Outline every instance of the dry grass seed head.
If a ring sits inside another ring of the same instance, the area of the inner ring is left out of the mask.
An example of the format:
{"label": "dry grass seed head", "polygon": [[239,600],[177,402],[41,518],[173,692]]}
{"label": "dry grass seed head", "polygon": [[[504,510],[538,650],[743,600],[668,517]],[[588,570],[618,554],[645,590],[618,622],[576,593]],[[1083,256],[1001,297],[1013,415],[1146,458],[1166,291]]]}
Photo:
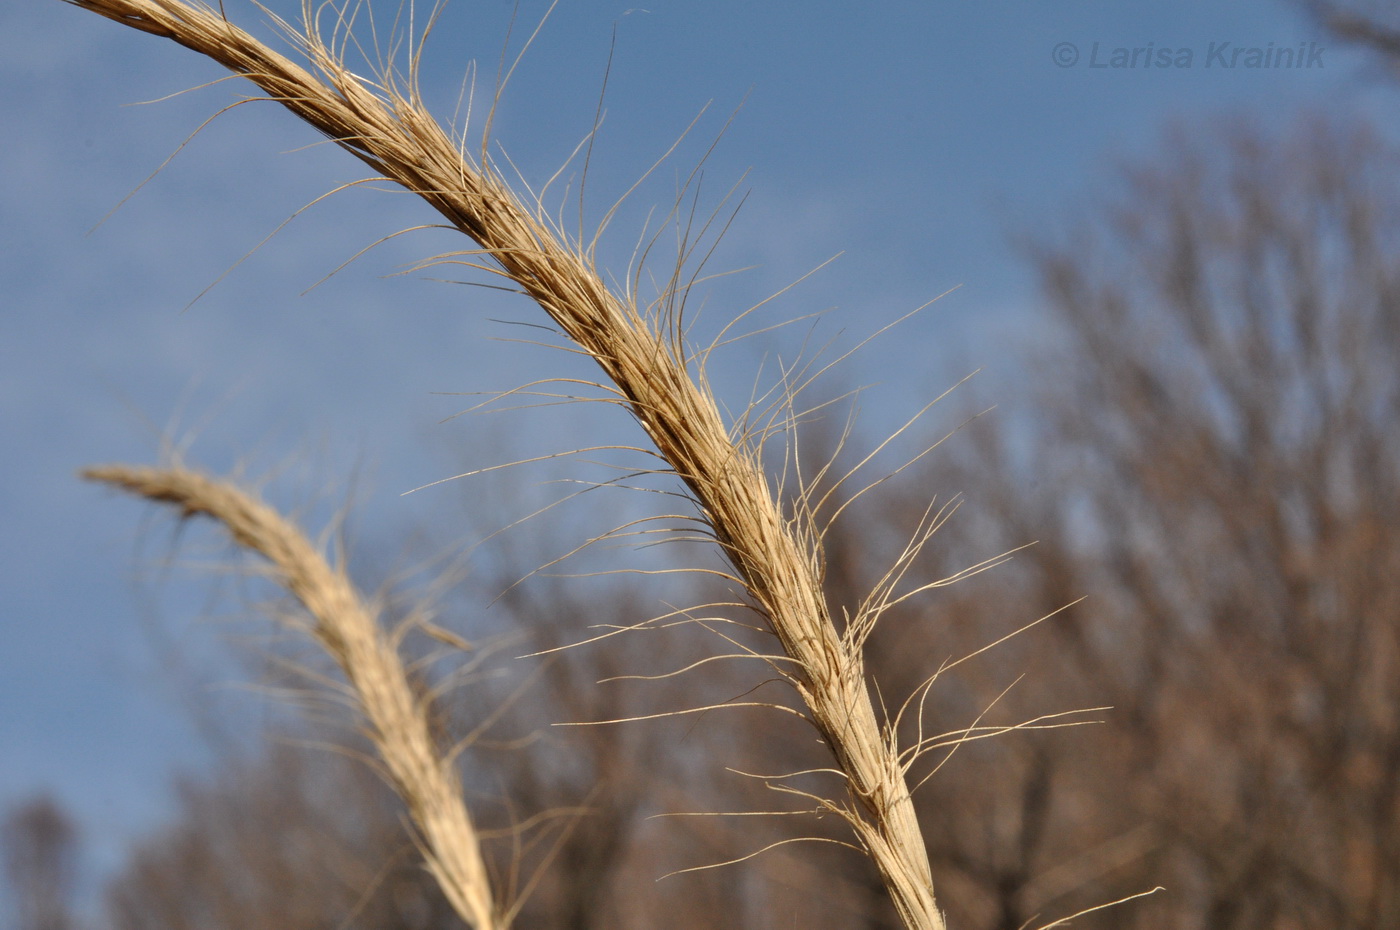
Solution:
{"label": "dry grass seed head", "polygon": [[[65,0],[131,27],[166,37],[225,65],[369,166],[379,176],[421,197],[453,228],[473,239],[476,249],[440,257],[498,274],[533,300],[572,343],[598,363],[604,400],[625,406],[650,439],[665,468],[682,481],[705,529],[722,550],[733,571],[720,573],[738,584],[783,648],[771,663],[803,699],[805,712],[833,753],[846,792],[842,798],[811,797],[814,803],[845,818],[881,874],[906,926],[941,930],[928,861],[906,782],[907,762],[893,728],[882,723],[869,694],[861,648],[878,615],[904,597],[893,590],[940,520],[935,511],[844,633],[837,628],[822,590],[821,524],[817,517],[828,496],[815,499],[802,487],[789,507],[780,502],[762,464],[762,446],[768,437],[790,432],[798,418],[793,399],[813,377],[798,367],[784,373],[770,419],[740,417],[737,428],[728,427],[705,376],[705,363],[728,329],[708,347],[695,352],[685,345],[686,300],[705,260],[694,261],[693,212],[677,247],[678,261],[661,281],[657,301],[639,306],[639,277],[656,239],[643,247],[621,293],[609,287],[595,265],[597,237],[569,236],[536,198],[521,199],[506,182],[486,151],[492,115],[487,113],[480,154],[475,157],[425,111],[418,84],[423,42],[441,8],[435,7],[420,35],[412,36],[412,4],[408,5],[411,48],[405,73],[396,70],[391,36],[371,81],[350,71],[345,62],[360,4],[316,7],[306,0],[300,29],[272,16],[305,58],[310,70],[273,51],[206,4],[176,0]],[[286,568],[288,585],[315,615],[360,609],[332,572],[317,568],[312,553],[267,528],[269,516],[198,480],[151,472],[99,470],[91,476],[184,508],[212,508],[239,541]],[[318,629],[330,650],[348,662],[369,647],[344,631]],[[488,896],[462,902],[463,915],[484,927],[497,913]],[[448,802],[436,796],[420,803],[421,829],[430,837]],[[445,874],[451,867],[434,851],[433,868]],[[320,27],[322,13],[335,20],[328,35]],[[714,224],[717,213],[699,224],[702,234]]]}

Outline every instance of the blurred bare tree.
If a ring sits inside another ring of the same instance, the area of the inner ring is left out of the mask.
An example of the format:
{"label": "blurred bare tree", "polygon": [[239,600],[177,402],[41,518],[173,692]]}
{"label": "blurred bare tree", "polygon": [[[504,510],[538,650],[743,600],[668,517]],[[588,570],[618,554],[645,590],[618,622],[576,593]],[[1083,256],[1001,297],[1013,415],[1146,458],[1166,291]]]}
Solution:
{"label": "blurred bare tree", "polygon": [[364,760],[273,741],[259,760],[223,759],[219,775],[208,781],[187,780],[179,787],[180,813],[173,825],[142,842],[130,855],[122,873],[108,889],[108,916],[115,930],[154,928],[217,930],[221,928],[264,926],[296,930],[331,927],[424,930],[461,926],[432,879],[419,864],[416,849],[390,792]]}
{"label": "blurred bare tree", "polygon": [[[1121,193],[1067,235],[1030,247],[1064,343],[1035,376],[1043,386],[1026,422],[974,424],[960,471],[944,460],[927,482],[968,491],[970,518],[951,522],[941,541],[953,564],[1038,538],[1011,566],[951,588],[933,608],[927,649],[957,657],[1085,594],[1091,599],[1003,646],[993,662],[956,669],[934,699],[963,700],[968,716],[997,703],[988,721],[1063,708],[1112,703],[1103,726],[970,746],[923,789],[942,880],[951,925],[1016,930],[1028,920],[1163,885],[1167,892],[1080,925],[1227,930],[1400,927],[1400,454],[1400,160],[1373,131],[1312,118],[1283,135],[1240,126],[1172,132],[1156,163],[1124,171]],[[885,641],[891,666],[927,667],[927,653],[912,660],[903,629]],[[1023,671],[1028,680],[999,702],[996,697]]]}
{"label": "blurred bare tree", "polygon": [[1400,13],[1393,4],[1377,0],[1346,0],[1340,3],[1333,0],[1306,0],[1305,4],[1318,23],[1339,39],[1369,48],[1385,57],[1393,65],[1400,64]]}
{"label": "blurred bare tree", "polygon": [[7,813],[0,833],[14,913],[14,927],[18,930],[69,930],[76,926],[72,911],[77,869],[77,831],[68,815],[53,798],[45,795],[16,805]]}

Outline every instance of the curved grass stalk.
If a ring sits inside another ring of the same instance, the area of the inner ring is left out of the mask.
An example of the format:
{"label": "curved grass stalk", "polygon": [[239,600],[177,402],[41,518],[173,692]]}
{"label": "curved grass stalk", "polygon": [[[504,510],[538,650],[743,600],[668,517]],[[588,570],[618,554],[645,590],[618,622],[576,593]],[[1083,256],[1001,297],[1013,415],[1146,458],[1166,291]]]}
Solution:
{"label": "curved grass stalk", "polygon": [[342,571],[330,565],[306,536],[276,510],[230,483],[181,467],[159,468],[109,465],[85,469],[81,476],[150,500],[178,507],[183,516],[206,515],[221,523],[237,544],[267,559],[275,581],[293,595],[313,618],[311,634],[340,667],[351,685],[357,708],[369,724],[368,731],[395,789],[406,805],[420,835],[427,867],[459,916],[474,930],[507,930],[511,917],[494,899],[474,822],[463,800],[461,785],[453,770],[450,753],[440,752],[432,735],[428,704],[415,694],[397,650],[371,608]]}
{"label": "curved grass stalk", "polygon": [[702,520],[717,542],[752,602],[790,660],[782,672],[796,689],[844,777],[846,796],[828,803],[849,822],[860,845],[877,867],[906,927],[943,930],[944,921],[936,905],[927,853],[906,782],[906,769],[892,728],[881,724],[868,690],[860,641],[839,632],[823,593],[820,537],[811,500],[799,493],[789,516],[771,488],[754,441],[741,427],[731,432],[681,329],[687,277],[674,273],[657,302],[639,307],[632,288],[622,295],[609,288],[594,265],[593,242],[569,237],[538,202],[524,203],[508,186],[485,153],[474,160],[423,107],[416,80],[421,44],[409,51],[407,76],[382,63],[375,82],[357,76],[346,67],[343,51],[350,42],[348,21],[341,15],[328,37],[320,31],[319,12],[336,8],[303,3],[303,29],[278,21],[307,59],[304,68],[231,23],[214,7],[191,0],[63,0],[141,31],[171,39],[229,68],[371,167],[376,174],[420,196],[453,227],[472,239],[491,264],[481,266],[508,279],[537,303],[577,347],[592,357],[673,473],[684,482]]}

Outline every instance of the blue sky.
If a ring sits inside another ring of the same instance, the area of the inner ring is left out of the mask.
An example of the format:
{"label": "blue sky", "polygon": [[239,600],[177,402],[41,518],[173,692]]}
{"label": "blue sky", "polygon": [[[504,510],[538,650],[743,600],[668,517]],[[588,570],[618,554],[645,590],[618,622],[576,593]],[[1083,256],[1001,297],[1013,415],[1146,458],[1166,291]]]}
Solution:
{"label": "blue sky", "polygon": [[[307,294],[307,289],[376,238],[433,219],[405,196],[357,189],[312,208],[188,306],[299,206],[360,175],[359,166],[270,105],[244,106],[212,123],[146,187],[97,225],[239,88],[231,81],[139,107],[221,76],[190,51],[49,0],[30,0],[0,9],[0,66],[8,144],[0,148],[4,248],[0,256],[0,584],[5,646],[0,651],[0,806],[47,788],[74,808],[100,867],[170,810],[170,775],[208,762],[190,704],[251,716],[261,698],[231,697],[220,624],[204,620],[206,582],[190,571],[145,568],[172,553],[168,528],[143,508],[78,483],[73,472],[93,461],[154,459],[162,429],[192,438],[190,459],[217,470],[295,463],[276,485],[283,503],[340,501],[354,480],[364,536],[391,539],[422,520],[469,535],[457,490],[400,493],[462,468],[628,436],[626,421],[603,410],[440,422],[465,402],[439,393],[500,389],[561,370],[559,353],[510,341],[531,334],[503,321],[539,322],[531,307],[493,292],[389,275],[454,243],[431,233],[404,236],[376,249]],[[661,203],[737,108],[706,168],[705,192],[717,195],[739,181],[749,196],[713,268],[755,267],[713,286],[701,326],[718,324],[840,252],[843,257],[766,309],[763,324],[826,309],[817,333],[844,346],[953,287],[958,290],[856,357],[841,377],[875,386],[866,407],[910,411],[975,367],[988,369],[982,393],[1013,408],[1035,392],[1018,374],[1044,329],[1030,276],[1008,238],[1018,232],[1050,235],[1100,200],[1118,159],[1149,156],[1169,120],[1191,125],[1249,115],[1270,123],[1319,107],[1385,113],[1396,101],[1364,57],[1318,34],[1287,2],[889,2],[874,4],[649,1],[645,7],[563,0],[522,62],[498,113],[494,133],[527,180],[537,184],[556,170],[591,125],[613,34],[617,35],[603,123],[588,181],[594,216],[709,106],[695,131],[618,218],[604,255],[623,268],[647,207]],[[427,93],[445,116],[471,59],[490,85],[513,4],[455,0],[428,48]],[[1322,68],[1253,70],[1207,67],[1211,46],[1291,48],[1320,42]],[[738,347],[719,370],[744,392],[763,353],[792,354],[805,329]],[[1147,47],[1192,52],[1191,68],[1095,68],[1114,49]],[[231,17],[252,26],[264,19],[241,0],[225,0]],[[515,45],[544,9],[525,0]],[[270,8],[292,15],[297,4],[271,0]]]}

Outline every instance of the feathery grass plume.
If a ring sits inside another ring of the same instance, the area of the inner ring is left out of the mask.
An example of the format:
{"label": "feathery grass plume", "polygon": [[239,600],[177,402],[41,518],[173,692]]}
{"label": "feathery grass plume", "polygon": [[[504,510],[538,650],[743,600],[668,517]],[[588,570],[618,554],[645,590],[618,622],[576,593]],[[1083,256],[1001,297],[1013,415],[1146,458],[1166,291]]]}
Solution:
{"label": "feathery grass plume", "polygon": [[313,618],[311,634],[341,668],[348,681],[393,786],[407,806],[420,835],[426,864],[457,913],[475,930],[506,930],[513,914],[494,899],[475,828],[450,759],[440,752],[432,735],[428,704],[416,695],[397,650],[368,605],[341,568],[331,566],[303,533],[274,509],[230,483],[180,466],[162,468],[107,465],[84,469],[81,476],[178,509],[184,517],[206,515],[221,523],[237,544],[267,559],[278,584],[292,594]]}
{"label": "feathery grass plume", "polygon": [[[859,621],[843,634],[835,624],[821,586],[821,533],[813,517],[815,503],[800,492],[789,516],[769,485],[753,435],[740,425],[730,432],[703,375],[704,353],[690,354],[677,312],[683,283],[652,305],[640,307],[633,292],[618,293],[606,285],[593,260],[597,239],[569,238],[538,202],[525,202],[510,189],[485,152],[474,160],[424,108],[416,81],[422,45],[412,47],[406,75],[384,65],[373,82],[350,72],[339,49],[352,45],[347,33],[350,13],[329,7],[336,26],[329,38],[321,34],[317,19],[322,8],[304,0],[301,29],[277,19],[310,66],[295,63],[228,21],[218,8],[192,0],[63,0],[136,29],[173,40],[226,66],[370,166],[374,172],[420,196],[452,226],[475,241],[477,265],[509,279],[540,306],[574,343],[593,358],[607,376],[609,397],[631,412],[671,471],[685,483],[706,529],[722,549],[732,573],[787,654],[773,663],[801,695],[811,722],[831,749],[847,790],[844,797],[819,800],[823,807],[845,818],[881,876],[907,927],[940,930],[946,926],[935,901],[930,865],[905,777],[924,746],[900,748],[893,723],[882,725],[867,688],[862,646],[887,591],[875,594]],[[176,476],[141,472],[104,472],[102,476],[190,507],[205,494],[227,503],[227,491],[182,477],[180,492],[166,486]],[[462,904],[477,922],[490,919],[489,901],[472,899]],[[260,512],[235,506],[239,521]],[[423,810],[431,825],[438,812]]]}

